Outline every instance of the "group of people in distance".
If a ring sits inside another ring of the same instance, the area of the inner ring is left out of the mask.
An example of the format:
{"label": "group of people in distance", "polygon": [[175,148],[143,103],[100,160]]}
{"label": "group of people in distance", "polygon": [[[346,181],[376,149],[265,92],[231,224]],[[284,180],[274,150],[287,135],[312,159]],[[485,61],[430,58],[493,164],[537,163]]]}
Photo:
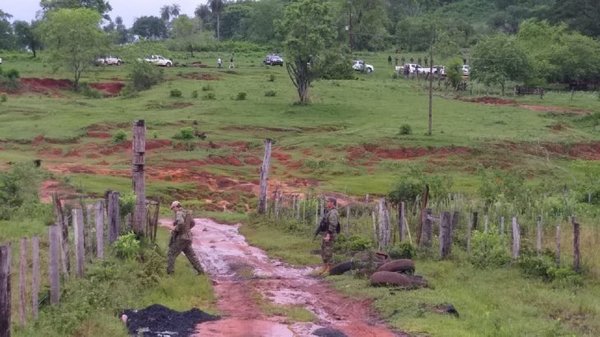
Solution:
{"label": "group of people in distance", "polygon": [[[191,229],[195,224],[192,214],[184,209],[179,201],[172,201],[170,208],[174,213],[174,220],[169,245],[167,263],[167,273],[172,274],[174,270],[174,266],[175,260],[182,251],[199,275],[205,273],[192,247],[192,236]],[[335,241],[336,235],[339,231],[339,215],[337,209],[337,201],[334,197],[327,198],[326,209],[315,234],[320,234],[322,238],[321,243],[321,254],[323,265],[319,273],[325,275],[330,272],[333,255],[333,246]]]}

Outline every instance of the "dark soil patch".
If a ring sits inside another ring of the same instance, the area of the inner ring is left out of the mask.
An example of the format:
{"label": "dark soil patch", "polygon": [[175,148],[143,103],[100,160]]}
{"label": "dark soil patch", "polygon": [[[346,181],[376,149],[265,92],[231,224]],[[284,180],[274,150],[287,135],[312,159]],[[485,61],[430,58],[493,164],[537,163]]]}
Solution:
{"label": "dark soil patch", "polygon": [[187,79],[200,80],[204,80],[209,81],[214,80],[218,80],[222,79],[220,77],[213,74],[197,72],[192,72],[194,73],[189,73],[183,74],[180,76]]}
{"label": "dark soil patch", "polygon": [[211,315],[196,308],[183,312],[175,311],[161,305],[156,304],[140,310],[124,310],[123,314],[127,316],[126,325],[130,334],[136,336],[152,337],[183,336],[189,336],[193,335],[197,324],[209,321],[214,321],[220,319],[220,317]]}
{"label": "dark soil patch", "polygon": [[485,104],[500,105],[509,105],[513,104],[515,105],[518,103],[514,100],[508,99],[503,99],[498,97],[484,96],[482,97],[478,97],[469,99],[465,99],[465,101],[469,102]]}

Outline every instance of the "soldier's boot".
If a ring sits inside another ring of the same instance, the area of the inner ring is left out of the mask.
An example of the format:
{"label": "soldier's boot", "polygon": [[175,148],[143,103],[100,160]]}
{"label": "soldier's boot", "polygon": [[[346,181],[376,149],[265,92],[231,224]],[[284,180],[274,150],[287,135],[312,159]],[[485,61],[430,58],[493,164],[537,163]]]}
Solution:
{"label": "soldier's boot", "polygon": [[330,264],[326,263],[324,263],[318,274],[324,276],[328,275],[330,270]]}
{"label": "soldier's boot", "polygon": [[172,274],[174,271],[175,260],[178,255],[179,255],[181,251],[177,244],[176,243],[172,243],[169,247],[168,253],[167,256],[167,274]]}
{"label": "soldier's boot", "polygon": [[186,256],[196,271],[197,271],[198,275],[204,274],[204,271],[199,260],[196,255],[195,252],[191,246],[190,244],[189,246],[184,249],[184,252]]}

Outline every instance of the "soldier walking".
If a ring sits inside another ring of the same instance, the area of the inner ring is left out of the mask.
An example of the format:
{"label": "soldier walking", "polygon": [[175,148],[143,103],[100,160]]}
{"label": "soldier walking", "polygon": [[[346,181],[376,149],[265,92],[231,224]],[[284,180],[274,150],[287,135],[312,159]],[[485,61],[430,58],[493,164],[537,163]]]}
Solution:
{"label": "soldier walking", "polygon": [[167,265],[167,273],[172,274],[174,270],[174,266],[175,260],[182,251],[199,274],[203,274],[204,272],[200,263],[192,247],[192,235],[190,229],[194,226],[191,214],[182,207],[179,201],[173,201],[170,208],[175,213],[174,228],[171,234],[169,245]]}
{"label": "soldier walking", "polygon": [[322,236],[321,249],[321,255],[323,263],[323,268],[320,273],[324,275],[328,274],[330,270],[333,256],[333,247],[336,234],[339,233],[339,215],[336,208],[337,204],[337,200],[332,197],[328,197],[326,205],[327,209],[321,221],[321,224],[318,229]]}

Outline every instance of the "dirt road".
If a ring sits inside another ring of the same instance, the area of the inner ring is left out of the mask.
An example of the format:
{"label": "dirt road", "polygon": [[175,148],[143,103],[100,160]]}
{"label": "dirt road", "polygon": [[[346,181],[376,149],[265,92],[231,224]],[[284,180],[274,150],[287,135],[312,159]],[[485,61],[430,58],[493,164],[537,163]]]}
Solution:
{"label": "dirt road", "polygon": [[[196,219],[197,225],[193,228],[194,236],[193,246],[200,258],[204,268],[214,282],[218,303],[223,319],[216,321],[202,323],[197,326],[197,336],[208,337],[283,337],[291,336],[364,337],[379,337],[406,336],[392,331],[379,321],[371,310],[369,301],[348,298],[337,293],[322,280],[311,276],[313,268],[295,268],[270,258],[261,250],[248,244],[238,230],[238,225],[223,225],[208,219]],[[281,308],[282,306],[303,308],[311,312],[316,318],[311,322],[295,322],[288,317],[271,313],[279,310],[269,310],[264,308]]]}

